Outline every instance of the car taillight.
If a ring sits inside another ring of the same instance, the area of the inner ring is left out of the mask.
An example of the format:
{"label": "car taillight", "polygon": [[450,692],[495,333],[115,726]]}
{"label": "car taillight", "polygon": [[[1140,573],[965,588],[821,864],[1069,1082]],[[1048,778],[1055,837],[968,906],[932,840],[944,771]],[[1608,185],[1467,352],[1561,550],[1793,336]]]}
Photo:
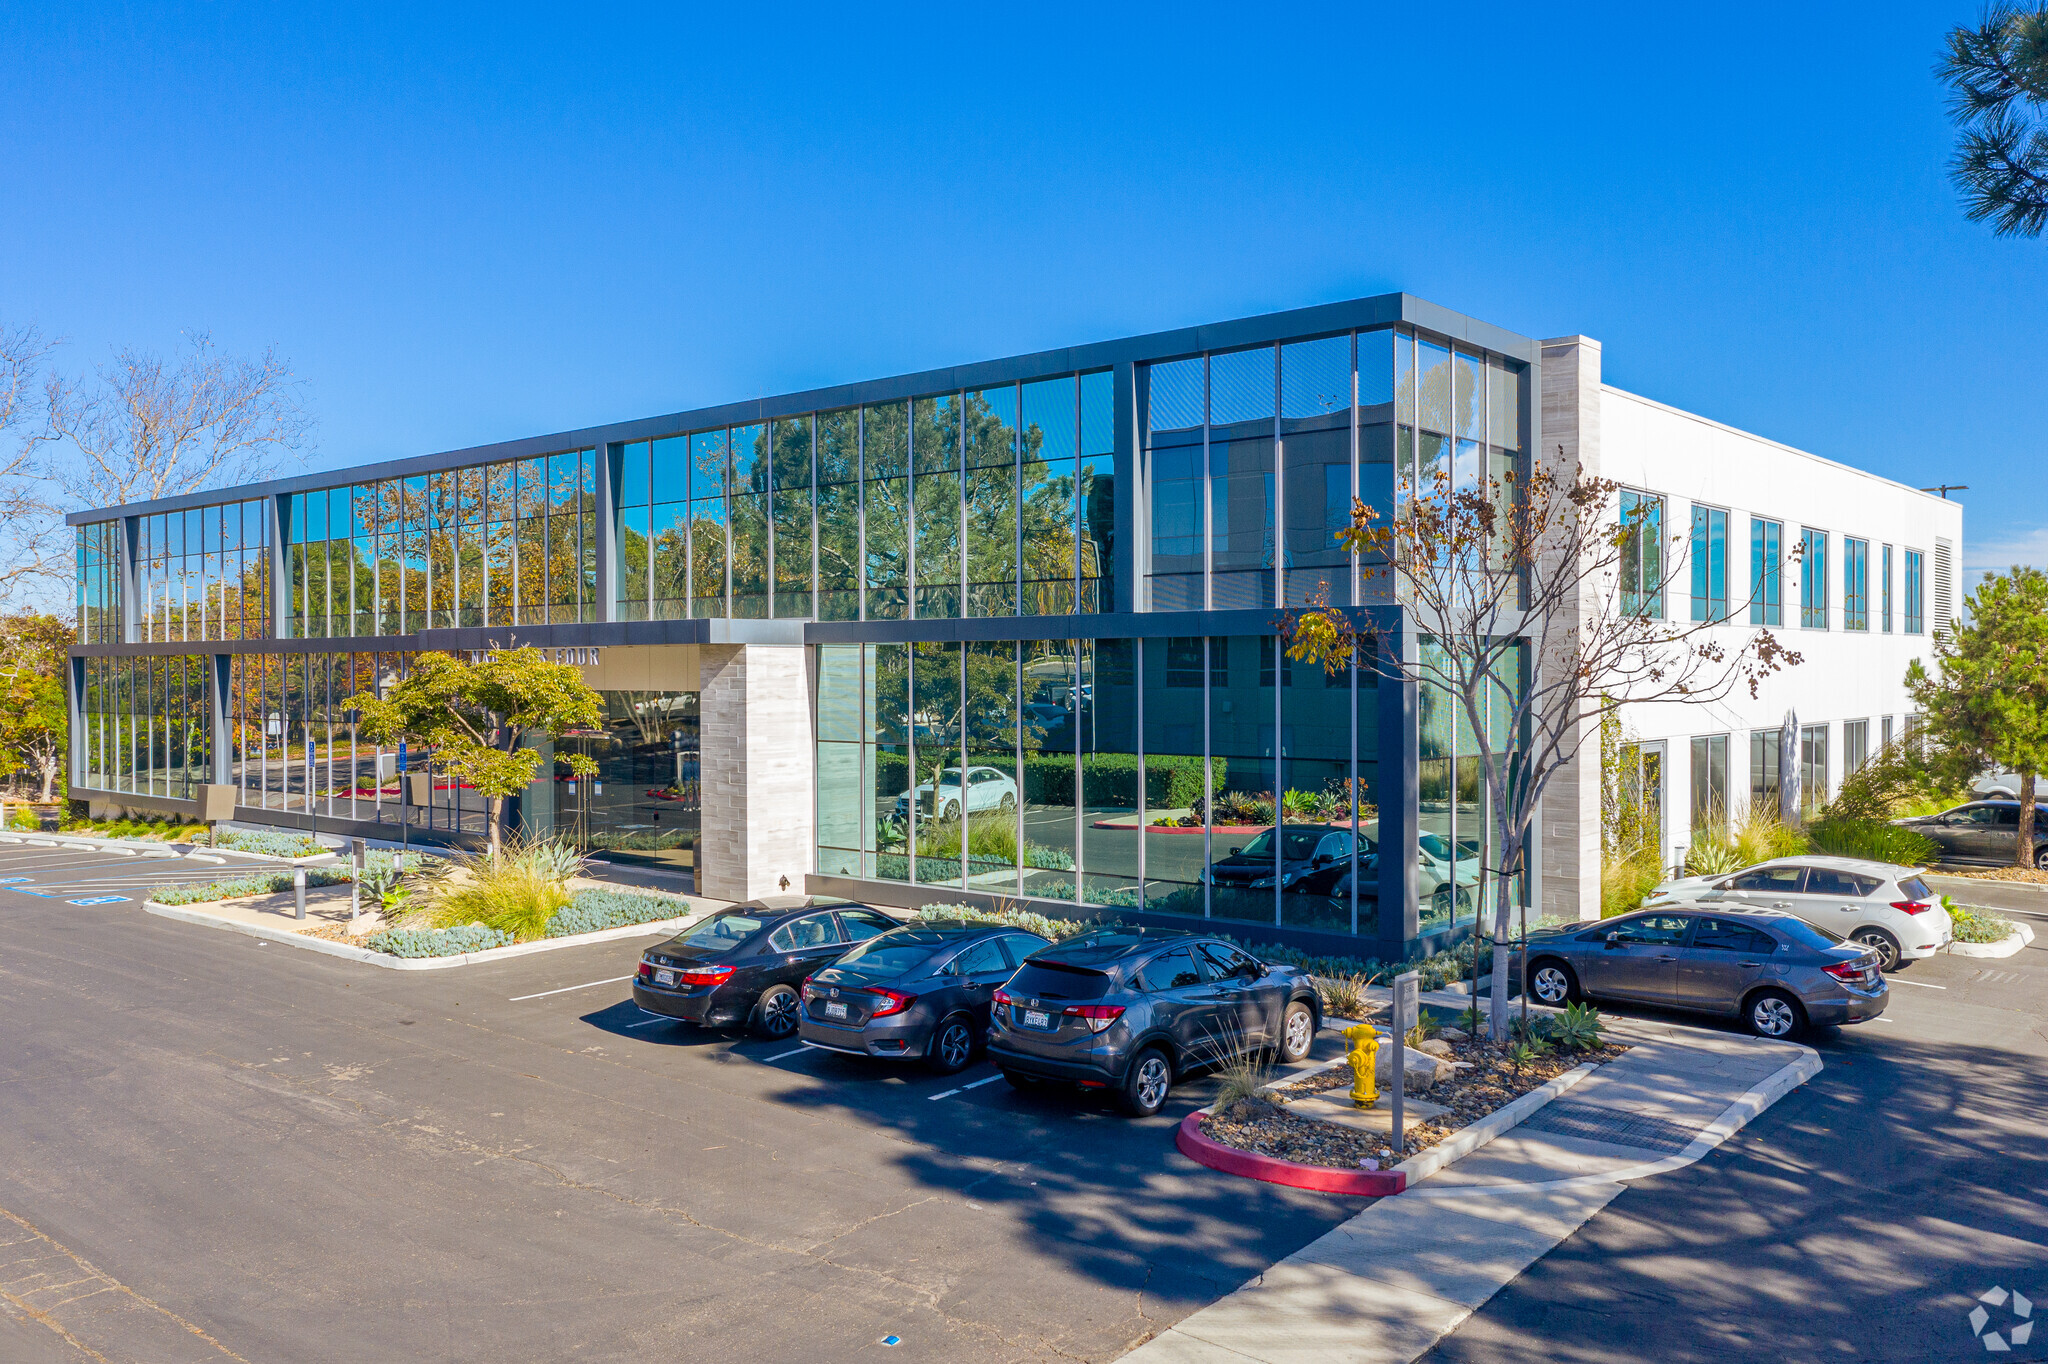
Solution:
{"label": "car taillight", "polygon": [[903,1012],[916,1001],[916,995],[893,990],[878,988],[870,988],[869,993],[878,997],[882,1002],[880,1006],[874,1010],[870,1017],[877,1018]]}
{"label": "car taillight", "polygon": [[1869,964],[1867,960],[1861,959],[1853,961],[1827,964],[1823,969],[1829,974],[1839,979],[1861,983],[1867,979]]}
{"label": "car taillight", "polygon": [[653,963],[644,960],[639,964],[637,975],[642,978],[651,978],[655,968]]}
{"label": "car taillight", "polygon": [[679,983],[692,986],[721,985],[728,981],[735,972],[736,968],[729,966],[684,969],[679,974]]}
{"label": "car taillight", "polygon": [[1076,1005],[1067,1007],[1064,1011],[1064,1016],[1081,1018],[1086,1022],[1091,1032],[1101,1034],[1125,1011],[1125,1006]]}
{"label": "car taillight", "polygon": [[1913,900],[1891,902],[1891,907],[1911,915],[1916,915],[1924,913],[1932,909],[1933,905],[1929,902]]}
{"label": "car taillight", "polygon": [[1018,1002],[1016,998],[1003,989],[998,989],[993,996],[993,1003],[997,1005],[1014,1005]]}

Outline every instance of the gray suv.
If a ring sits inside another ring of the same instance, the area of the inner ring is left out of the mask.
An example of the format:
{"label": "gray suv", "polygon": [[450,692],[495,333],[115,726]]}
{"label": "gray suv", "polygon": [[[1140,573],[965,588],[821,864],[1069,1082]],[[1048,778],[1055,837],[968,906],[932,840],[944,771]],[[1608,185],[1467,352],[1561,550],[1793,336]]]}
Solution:
{"label": "gray suv", "polygon": [[1553,1007],[1588,998],[1629,1001],[1740,1018],[1753,1033],[1768,1038],[1790,1037],[1808,1027],[1861,1023],[1882,1014],[1888,1002],[1888,988],[1875,953],[1782,911],[1760,908],[1716,909],[1712,911],[1649,909],[1584,926],[1575,925],[1531,931],[1527,945],[1527,988],[1536,1000]]}
{"label": "gray suv", "polygon": [[1023,1089],[1048,1080],[1118,1092],[1128,1112],[1143,1117],[1160,1111],[1175,1080],[1193,1070],[1226,1062],[1245,1052],[1270,1049],[1290,1063],[1307,1056],[1320,1024],[1318,997],[1309,974],[1293,966],[1267,964],[1227,941],[1192,934],[1105,928],[1032,953],[993,998],[986,1053],[1012,1085]]}

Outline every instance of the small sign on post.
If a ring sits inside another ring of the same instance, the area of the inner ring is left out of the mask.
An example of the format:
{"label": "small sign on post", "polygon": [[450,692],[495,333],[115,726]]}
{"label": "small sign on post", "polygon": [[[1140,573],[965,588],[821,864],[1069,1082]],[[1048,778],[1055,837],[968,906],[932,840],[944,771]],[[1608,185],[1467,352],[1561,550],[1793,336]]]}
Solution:
{"label": "small sign on post", "polygon": [[1394,1035],[1393,1064],[1391,1068],[1393,1108],[1391,1116],[1392,1144],[1397,1164],[1405,1155],[1404,1122],[1406,1034],[1417,1024],[1419,1007],[1419,972],[1409,971],[1398,976],[1393,980],[1392,1027]]}

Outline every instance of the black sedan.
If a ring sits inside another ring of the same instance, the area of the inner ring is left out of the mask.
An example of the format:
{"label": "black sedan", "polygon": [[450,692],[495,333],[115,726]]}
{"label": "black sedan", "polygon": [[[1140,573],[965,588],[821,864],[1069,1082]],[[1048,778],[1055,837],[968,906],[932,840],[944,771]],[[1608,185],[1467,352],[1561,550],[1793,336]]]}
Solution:
{"label": "black sedan", "polygon": [[982,924],[944,924],[901,928],[862,943],[834,964],[804,982],[801,1040],[813,1046],[881,1058],[924,1058],[931,1069],[946,1075],[966,1068],[986,1039],[992,996],[1030,953],[1049,945],[1044,938],[1015,928]]}
{"label": "black sedan", "polygon": [[632,986],[634,1002],[644,1011],[708,1027],[748,1025],[772,1040],[790,1036],[799,1027],[799,988],[804,978],[839,959],[860,943],[899,927],[895,920],[868,906],[825,897],[779,896],[746,902],[702,920],[644,953]]}
{"label": "black sedan", "polygon": [[[2015,863],[2018,849],[2019,803],[2013,800],[1974,801],[1931,816],[1899,820],[1895,822],[1936,842],[1941,862],[2007,866]],[[2034,849],[2035,866],[2048,871],[2048,816],[2037,814]]]}
{"label": "black sedan", "polygon": [[1206,869],[1205,876],[1218,890],[1270,890],[1277,883],[1288,893],[1330,896],[1338,894],[1340,885],[1347,896],[1354,840],[1362,859],[1374,856],[1373,841],[1341,826],[1287,823],[1280,830],[1264,829],[1243,847],[1234,847]]}

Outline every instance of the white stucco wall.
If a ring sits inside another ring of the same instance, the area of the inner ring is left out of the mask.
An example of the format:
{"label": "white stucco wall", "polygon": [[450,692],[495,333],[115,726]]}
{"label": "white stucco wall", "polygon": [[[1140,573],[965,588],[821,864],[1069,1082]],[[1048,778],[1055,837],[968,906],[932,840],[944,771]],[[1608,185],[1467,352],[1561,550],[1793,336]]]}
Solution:
{"label": "white stucco wall", "polygon": [[[1623,721],[1641,740],[1665,740],[1665,843],[1680,847],[1690,840],[1690,739],[1711,734],[1729,735],[1728,786],[1730,803],[1739,808],[1749,797],[1751,731],[1780,727],[1788,710],[1796,710],[1800,725],[1829,724],[1829,791],[1843,777],[1843,722],[1868,719],[1870,751],[1881,745],[1884,716],[1901,728],[1912,706],[1902,681],[1911,658],[1929,659],[1937,614],[1937,541],[1948,542],[1955,604],[1967,586],[1961,581],[1962,509],[1961,504],[1603,385],[1601,474],[1628,486],[1665,496],[1668,534],[1687,535],[1695,502],[1728,511],[1728,595],[1732,606],[1751,594],[1751,515],[1782,522],[1788,558],[1805,526],[1828,532],[1828,630],[1800,626],[1800,565],[1786,564],[1782,579],[1783,625],[1772,632],[1804,661],[1766,680],[1753,700],[1744,689],[1714,703],[1631,706]],[[1869,540],[1870,627],[1867,633],[1843,629],[1843,537]],[[1904,634],[1904,552],[1908,547],[1926,554],[1924,633]],[[1664,610],[1673,619],[1691,620],[1689,566],[1682,563]],[[1882,631],[1881,546],[1893,545],[1892,633]],[[1734,623],[1716,630],[1732,651],[1754,630],[1743,610]]]}

